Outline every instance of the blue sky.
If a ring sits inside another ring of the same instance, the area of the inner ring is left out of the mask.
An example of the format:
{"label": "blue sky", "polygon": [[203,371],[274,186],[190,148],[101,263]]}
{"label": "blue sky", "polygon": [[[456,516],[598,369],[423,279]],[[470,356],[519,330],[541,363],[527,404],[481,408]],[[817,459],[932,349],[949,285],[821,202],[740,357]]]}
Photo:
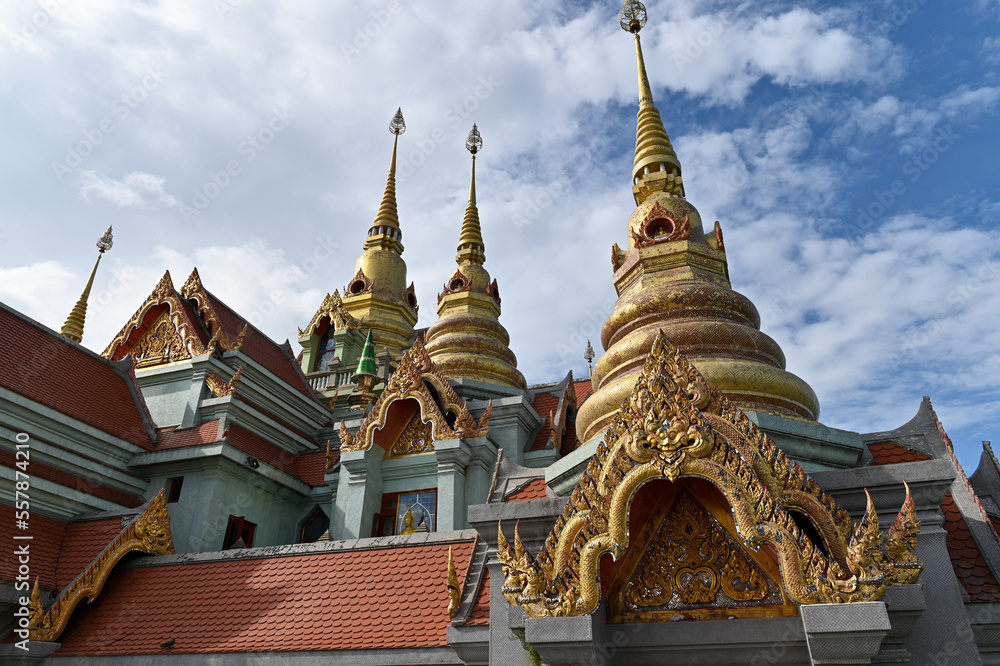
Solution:
{"label": "blue sky", "polygon": [[[87,279],[100,233],[114,223],[116,245],[101,264],[83,343],[100,352],[169,268],[178,285],[196,265],[208,287],[276,339],[294,338],[327,293],[346,284],[383,190],[391,143],[387,122],[401,105],[409,128],[400,140],[399,208],[410,278],[416,283],[423,327],[433,323],[437,290],[451,272],[470,168],[463,138],[474,121],[483,133],[478,192],[490,271],[499,281],[510,342],[530,383],[586,373],[582,352],[614,305],[609,247],[622,243],[632,204],[629,182],[635,128],[636,82],[631,38],[618,27],[616,3],[511,0],[504,3],[365,1],[340,5],[259,0],[120,1],[16,0],[0,7],[0,91],[7,102],[2,113],[0,298],[53,328],[59,328]],[[755,301],[767,332],[782,344],[790,369],[817,389],[824,423],[865,432],[896,427],[910,418],[928,394],[971,473],[983,439],[997,439],[1000,410],[1000,233],[1000,196],[996,152],[1000,142],[1000,2],[979,0],[955,5],[916,0],[834,3],[647,2],[649,22],[641,34],[655,99],[683,166],[688,197],[709,224],[718,218],[726,235],[733,287]]]}

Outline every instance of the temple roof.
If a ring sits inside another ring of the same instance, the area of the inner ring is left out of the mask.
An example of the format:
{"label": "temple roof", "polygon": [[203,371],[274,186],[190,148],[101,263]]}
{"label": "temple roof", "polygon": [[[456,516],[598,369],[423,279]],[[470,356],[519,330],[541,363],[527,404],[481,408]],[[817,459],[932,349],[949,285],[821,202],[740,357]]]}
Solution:
{"label": "temple roof", "polygon": [[[447,645],[446,629],[449,624],[447,582],[448,548],[453,548],[459,580],[464,580],[475,540],[469,531],[418,535],[394,539],[395,547],[382,540],[371,539],[139,559],[113,574],[96,603],[78,613],[60,639],[59,656],[151,654],[434,647]],[[159,647],[169,640],[175,641],[169,650]]]}
{"label": "temple roof", "polygon": [[128,363],[113,363],[69,340],[0,302],[0,337],[3,341],[3,352],[0,356],[0,386],[13,392],[117,438],[149,450],[153,445],[153,427]]}

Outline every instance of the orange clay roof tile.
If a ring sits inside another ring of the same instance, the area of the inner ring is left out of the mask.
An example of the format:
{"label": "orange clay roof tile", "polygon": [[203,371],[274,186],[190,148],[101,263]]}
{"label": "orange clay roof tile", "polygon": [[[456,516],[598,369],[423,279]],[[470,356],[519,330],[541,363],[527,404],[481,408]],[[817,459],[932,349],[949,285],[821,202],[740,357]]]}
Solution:
{"label": "orange clay roof tile", "polygon": [[539,499],[544,499],[547,497],[546,490],[546,483],[544,479],[540,478],[531,480],[527,484],[511,493],[504,498],[504,502],[512,502]]}
{"label": "orange clay roof tile", "polygon": [[[439,543],[380,549],[338,550],[256,559],[243,559],[128,568],[113,573],[95,604],[79,610],[60,639],[63,647],[53,656],[166,654],[258,651],[329,650],[445,646],[448,622],[447,553],[451,545],[463,579],[473,546],[472,540],[458,543]],[[162,643],[173,638],[176,642],[171,649],[159,648]]]}
{"label": "orange clay roof tile", "polygon": [[931,457],[923,453],[908,450],[897,444],[892,442],[884,442],[876,444],[870,444],[868,448],[873,457],[872,465],[884,465],[927,460],[931,460]]}
{"label": "orange clay roof tile", "polygon": [[972,603],[979,603],[1000,601],[1000,584],[989,569],[950,491],[941,506],[945,519],[946,543],[956,576],[968,594]]}
{"label": "orange clay roof tile", "polygon": [[[30,543],[30,564],[32,580],[37,576],[41,587],[51,590],[59,589],[56,578],[56,567],[59,556],[59,550],[66,531],[67,523],[43,516],[36,512],[31,512],[28,523],[29,529],[18,533],[32,536]],[[14,544],[15,520],[16,516],[15,507],[0,503],[0,540],[5,544]],[[0,559],[0,580],[7,582],[14,582],[18,572],[17,558],[7,553]]]}
{"label": "orange clay roof tile", "polygon": [[132,380],[108,361],[81,348],[50,330],[0,305],[0,337],[3,341],[3,352],[0,356],[0,386],[79,421],[146,449],[151,448],[152,442],[143,417],[145,405],[133,392]]}

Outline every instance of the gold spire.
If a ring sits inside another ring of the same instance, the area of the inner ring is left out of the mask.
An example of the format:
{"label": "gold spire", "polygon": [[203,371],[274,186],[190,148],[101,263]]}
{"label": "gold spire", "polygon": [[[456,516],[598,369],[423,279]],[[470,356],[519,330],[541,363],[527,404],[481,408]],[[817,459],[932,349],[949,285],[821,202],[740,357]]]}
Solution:
{"label": "gold spire", "polygon": [[639,106],[634,164],[632,176],[634,198],[638,206],[654,192],[662,191],[673,196],[684,197],[680,164],[663,124],[658,110],[654,104],[642,52],[639,32],[646,22],[646,11],[644,5],[637,0],[625,0],[620,13],[620,24],[623,29],[633,34],[635,40],[638,74]]}
{"label": "gold spire", "polygon": [[386,187],[377,215],[368,233],[368,237],[363,249],[382,244],[381,236],[387,236],[389,240],[388,245],[392,246],[402,253],[401,237],[396,198],[396,171],[398,136],[405,132],[406,127],[400,107],[390,122],[390,131],[394,136],[394,141],[390,166]]}
{"label": "gold spire", "polygon": [[89,297],[100,261],[105,251],[110,250],[113,244],[112,226],[101,236],[97,243],[99,254],[84,291],[69,315],[60,332],[65,337],[79,344],[82,340]]}
{"label": "gold spire", "polygon": [[450,379],[468,379],[524,389],[526,385],[523,375],[516,367],[516,357],[509,348],[509,335],[500,322],[500,299],[498,283],[491,278],[484,265],[485,257],[475,191],[475,158],[482,146],[482,139],[475,124],[467,137],[466,148],[472,153],[473,161],[469,201],[462,227],[456,260],[459,266],[453,273],[438,296],[438,320],[424,333],[427,353],[443,374]]}
{"label": "gold spire", "polygon": [[482,139],[475,123],[467,138],[466,147],[472,154],[472,165],[469,200],[462,226],[456,260],[459,265],[466,263],[481,265],[485,262],[484,245],[476,200],[475,165],[476,155],[483,145]]}

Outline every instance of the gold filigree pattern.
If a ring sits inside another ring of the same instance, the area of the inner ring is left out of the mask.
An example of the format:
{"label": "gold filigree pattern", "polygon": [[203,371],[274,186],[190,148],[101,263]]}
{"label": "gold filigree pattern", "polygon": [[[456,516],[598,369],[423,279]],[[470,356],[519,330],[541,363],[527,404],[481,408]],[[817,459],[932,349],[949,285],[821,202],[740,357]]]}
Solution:
{"label": "gold filigree pattern", "polygon": [[769,596],[770,588],[767,577],[732,541],[724,529],[685,490],[679,497],[672,511],[659,527],[653,541],[627,585],[624,594],[627,603],[636,609],[688,605],[726,604],[732,602],[761,602]]}
{"label": "gold filigree pattern", "polygon": [[149,296],[103,352],[102,356],[111,360],[120,360],[132,352],[137,340],[141,335],[135,335],[147,322],[148,317],[156,315],[152,311],[162,306],[167,306],[165,311],[174,330],[179,337],[182,346],[189,358],[206,354],[208,350],[195,332],[201,326],[190,318],[182,304],[180,297],[174,287],[168,270]]}
{"label": "gold filigree pattern", "polygon": [[370,293],[372,288],[372,280],[366,276],[363,270],[359,267],[355,275],[344,289],[345,294],[349,297],[363,294]]}
{"label": "gold filigree pattern", "polygon": [[191,355],[186,348],[183,340],[174,327],[169,310],[165,310],[131,348],[132,357],[137,367],[143,367],[163,363],[189,359]]}
{"label": "gold filigree pattern", "polygon": [[335,290],[332,294],[327,294],[316,312],[305,329],[298,329],[299,338],[313,335],[319,325],[325,317],[329,317],[336,330],[357,330],[361,329],[361,323],[346,310],[339,292]]}
{"label": "gold filigree pattern", "polygon": [[[385,425],[389,407],[395,401],[408,398],[414,399],[420,404],[419,417],[431,424],[432,441],[438,441],[485,436],[488,432],[492,409],[491,402],[478,422],[470,414],[467,406],[433,364],[422,343],[418,340],[401,358],[397,367],[356,434],[349,433],[344,422],[341,423],[341,450],[346,452],[371,449],[374,432]],[[432,385],[440,401],[440,407],[427,386]],[[453,426],[445,416],[446,411],[454,415]]]}
{"label": "gold filigree pattern", "polygon": [[[635,493],[647,480],[697,478],[713,483],[727,499],[742,544],[754,552],[767,543],[775,550],[784,591],[794,603],[837,603],[879,599],[890,579],[895,560],[887,553],[871,509],[860,525],[854,526],[849,514],[834,501],[713,385],[660,333],[634,389],[602,441],[536,560],[528,554],[516,533],[513,551],[501,534],[499,558],[505,570],[504,596],[534,617],[591,613],[599,603],[598,569],[601,556],[610,552],[617,561],[629,549],[628,514]],[[800,526],[791,512],[799,513],[815,526],[824,543],[816,543]],[[907,528],[907,519],[899,518],[901,536]]]}
{"label": "gold filigree pattern", "polygon": [[638,248],[647,247],[659,243],[686,240],[690,238],[690,215],[682,218],[665,208],[657,201],[653,205],[640,222],[637,229],[630,229],[634,246]]}
{"label": "gold filigree pattern", "polygon": [[42,608],[36,582],[36,588],[32,595],[29,624],[29,638],[34,641],[52,642],[56,640],[62,632],[75,608],[86,597],[90,603],[95,600],[115,565],[130,551],[139,551],[153,555],[173,554],[174,550],[164,492],[162,488],[140,514],[122,530],[119,534],[68,587],[61,592],[47,611]]}
{"label": "gold filigree pattern", "polygon": [[416,454],[434,450],[431,424],[421,420],[419,413],[416,413],[400,434],[388,453],[388,457]]}

